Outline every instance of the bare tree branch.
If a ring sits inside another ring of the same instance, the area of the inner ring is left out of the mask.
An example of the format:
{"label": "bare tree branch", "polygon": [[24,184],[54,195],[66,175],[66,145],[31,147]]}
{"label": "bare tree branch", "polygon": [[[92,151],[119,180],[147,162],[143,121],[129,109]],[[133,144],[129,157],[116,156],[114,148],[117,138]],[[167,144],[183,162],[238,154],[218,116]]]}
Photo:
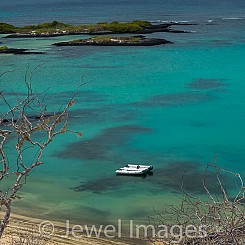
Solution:
{"label": "bare tree branch", "polygon": [[[160,223],[166,225],[170,228],[174,225],[180,225],[184,231],[182,239],[178,244],[196,244],[200,245],[213,244],[217,245],[230,244],[238,244],[242,245],[245,244],[245,188],[243,179],[240,174],[223,169],[219,167],[215,164],[208,164],[204,174],[203,187],[206,192],[206,196],[196,196],[183,189],[183,183],[179,184],[180,200],[180,205],[167,205],[163,212],[155,211],[156,217],[153,218],[156,229],[158,229]],[[229,196],[221,177],[222,174],[234,177],[236,182],[238,182],[238,190],[236,194],[233,194],[234,199]],[[220,194],[214,196],[211,192],[207,185],[207,174],[213,174],[216,176],[216,180],[220,190]],[[205,227],[206,236],[198,236],[190,238],[185,230],[191,225],[195,225],[195,227]],[[170,243],[176,241],[176,237],[171,236],[168,232],[169,236],[165,239],[160,239],[163,242]],[[160,240],[156,238],[152,240]]]}
{"label": "bare tree branch", "polygon": [[[28,65],[24,78],[24,81],[27,91],[25,96],[16,96],[16,102],[13,106],[13,101],[9,102],[3,92],[0,93],[0,97],[6,106],[6,110],[0,118],[0,182],[2,183],[9,176],[15,177],[13,184],[5,191],[1,184],[0,191],[0,211],[5,212],[0,224],[0,237],[1,237],[8,223],[10,217],[12,202],[18,197],[17,194],[22,187],[26,184],[27,178],[35,169],[43,163],[41,160],[45,149],[53,140],[57,136],[64,133],[69,132],[75,133],[81,136],[81,133],[68,129],[68,121],[69,123],[68,112],[69,108],[75,103],[74,99],[80,88],[83,84],[80,84],[74,94],[64,106],[57,112],[47,113],[47,107],[44,103],[47,97],[46,90],[43,93],[39,94],[32,90],[32,79],[34,74],[40,66],[35,67],[32,71]],[[11,142],[15,141],[16,162],[9,164],[5,147],[6,142],[9,138]],[[24,156],[24,152],[31,149],[36,150],[33,159],[29,163]],[[35,112],[35,120],[27,115],[30,111]],[[35,138],[37,133],[44,135],[42,140]]]}

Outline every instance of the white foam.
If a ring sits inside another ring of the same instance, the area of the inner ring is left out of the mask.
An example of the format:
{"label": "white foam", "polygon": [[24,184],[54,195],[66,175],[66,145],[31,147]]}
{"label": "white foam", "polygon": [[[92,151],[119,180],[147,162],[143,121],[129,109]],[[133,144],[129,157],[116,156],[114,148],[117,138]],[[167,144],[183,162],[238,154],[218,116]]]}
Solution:
{"label": "white foam", "polygon": [[182,24],[187,23],[192,23],[192,21],[188,20],[182,20],[178,21],[170,20],[153,20],[149,22],[152,23],[164,23],[175,24],[179,24],[184,23]]}
{"label": "white foam", "polygon": [[224,20],[242,20],[245,18],[239,17],[229,17],[225,18],[221,18]]}
{"label": "white foam", "polygon": [[177,21],[180,23],[191,23],[191,21],[185,20],[181,21]]}
{"label": "white foam", "polygon": [[153,20],[149,22],[152,23],[160,23],[164,21],[159,20]]}

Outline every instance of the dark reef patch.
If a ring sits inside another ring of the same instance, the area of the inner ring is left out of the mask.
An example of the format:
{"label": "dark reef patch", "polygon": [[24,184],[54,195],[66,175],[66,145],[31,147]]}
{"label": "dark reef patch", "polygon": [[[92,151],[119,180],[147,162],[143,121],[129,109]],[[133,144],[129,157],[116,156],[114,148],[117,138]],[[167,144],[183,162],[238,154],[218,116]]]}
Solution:
{"label": "dark reef patch", "polygon": [[83,123],[104,123],[108,121],[111,122],[121,122],[133,120],[137,116],[137,112],[133,110],[128,110],[128,109],[118,105],[106,105],[99,107],[95,108],[81,109],[70,111],[69,115],[72,121],[76,120]]}
{"label": "dark reef patch", "polygon": [[94,180],[89,181],[85,183],[81,183],[81,184],[73,188],[70,189],[73,189],[75,191],[87,191],[97,193],[99,193],[115,189],[122,185],[122,181],[121,180],[114,177],[104,177],[106,178],[102,178]]}
{"label": "dark reef patch", "polygon": [[[170,189],[174,193],[179,193],[180,188],[186,191],[197,195],[206,194],[206,192],[203,186],[203,179],[206,183],[206,186],[212,194],[216,195],[221,194],[220,186],[217,180],[214,172],[209,171],[205,174],[205,170],[200,168],[200,163],[198,162],[178,161],[180,162],[171,162],[164,166],[158,169],[156,167],[153,174],[155,175],[143,177],[127,176],[118,176],[114,175],[89,181],[85,183],[81,183],[77,186],[71,189],[75,191],[85,191],[97,193],[101,193],[111,191],[116,191],[122,187],[128,184],[147,183],[147,186],[150,187],[151,192],[156,194]],[[220,178],[224,184],[225,187],[233,188],[235,187],[233,179],[229,176],[220,173]]]}
{"label": "dark reef patch", "polygon": [[224,79],[195,79],[195,80],[188,84],[187,85],[188,88],[201,90],[205,90],[214,89],[226,86],[226,85],[223,80]]}
{"label": "dark reef patch", "polygon": [[84,140],[68,145],[65,150],[55,156],[66,158],[73,158],[89,160],[108,160],[110,161],[118,157],[114,155],[113,151],[114,147],[118,146],[122,147],[130,141],[131,137],[137,134],[146,133],[151,132],[151,129],[139,126],[140,125],[126,125],[122,126],[119,126],[105,129],[102,133],[87,141]]}
{"label": "dark reef patch", "polygon": [[[108,96],[106,94],[96,93],[97,92],[86,90],[88,91],[81,91],[76,94],[75,99],[76,100],[80,103],[81,102],[106,102],[108,100]],[[70,93],[69,93],[65,95],[68,96],[69,98],[73,95]]]}
{"label": "dark reef patch", "polygon": [[99,103],[108,101],[108,96],[105,94],[104,94],[89,90],[85,90],[83,91],[78,91],[76,94],[76,96],[74,91],[70,92],[53,93],[49,93],[45,101],[50,102],[54,105],[54,104],[61,105],[68,103],[71,98],[75,95],[75,99],[74,97],[76,103],[94,103],[98,102]]}
{"label": "dark reef patch", "polygon": [[[196,194],[207,194],[203,186],[203,181],[205,180],[206,185],[209,190],[212,194],[221,194],[221,190],[217,181],[215,173],[210,172],[210,171],[205,174],[204,170],[200,169],[200,164],[196,162],[178,162],[174,163],[170,163],[161,169],[160,168],[154,176],[154,185],[161,188],[167,188],[178,191],[181,188],[186,191]],[[223,181],[225,186],[230,186],[231,181],[232,180],[221,174],[220,173],[220,177]]]}
{"label": "dark reef patch", "polygon": [[163,107],[180,106],[182,105],[198,103],[205,102],[211,100],[213,97],[211,95],[203,93],[190,91],[192,92],[186,92],[170,94],[166,94],[154,96],[147,98],[146,100],[132,103],[130,104],[134,106],[145,107],[158,107],[156,106]]}
{"label": "dark reef patch", "polygon": [[143,181],[141,180],[146,180],[146,177],[144,176],[118,176],[112,175],[114,176],[110,176],[101,178],[94,180],[89,181],[85,183],[79,183],[81,184],[73,188],[70,189],[73,189],[75,191],[87,191],[97,193],[101,193],[109,191],[113,191],[118,189],[122,186],[128,183],[138,183]]}

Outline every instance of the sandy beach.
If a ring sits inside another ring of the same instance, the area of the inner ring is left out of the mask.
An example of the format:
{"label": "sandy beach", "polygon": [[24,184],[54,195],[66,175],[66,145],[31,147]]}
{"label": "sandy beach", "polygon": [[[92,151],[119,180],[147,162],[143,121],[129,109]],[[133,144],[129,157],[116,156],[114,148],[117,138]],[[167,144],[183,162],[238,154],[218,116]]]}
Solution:
{"label": "sandy beach", "polygon": [[[72,235],[66,236],[66,228],[63,223],[53,221],[52,223],[54,226],[54,231],[51,236],[47,235],[40,235],[40,225],[44,220],[12,214],[11,217],[10,222],[0,242],[0,245],[19,244],[35,244],[44,245],[42,244],[53,245],[66,244],[66,245],[70,244],[74,245],[78,244],[89,245],[109,245],[107,244],[116,245],[136,245],[140,244],[142,245],[147,244],[151,244],[145,241],[137,239],[130,239],[125,237],[119,238],[108,239],[103,234],[98,238],[93,236],[91,237],[87,237],[86,234],[82,234],[80,238],[74,238]],[[47,227],[46,232],[48,233],[49,229]]]}

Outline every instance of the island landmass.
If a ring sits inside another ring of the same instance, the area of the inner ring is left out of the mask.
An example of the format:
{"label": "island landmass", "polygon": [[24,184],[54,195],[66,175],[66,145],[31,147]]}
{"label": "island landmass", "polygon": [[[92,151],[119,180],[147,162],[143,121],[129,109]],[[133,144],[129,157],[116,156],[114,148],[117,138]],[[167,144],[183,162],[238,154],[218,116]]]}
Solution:
{"label": "island landmass", "polygon": [[189,33],[189,31],[179,30],[175,30],[170,27],[176,25],[193,25],[189,23],[180,23],[172,22],[174,23],[154,24],[150,23],[152,22],[141,20],[135,20],[130,22],[122,22],[114,21],[109,23],[107,22],[102,22],[95,24],[88,24],[74,25],[66,24],[61,22],[55,21],[48,23],[18,27],[5,23],[0,23],[0,34],[10,34],[4,37],[7,38],[29,38],[48,37],[52,37],[68,35],[80,35],[84,34],[89,35],[101,35],[108,34],[106,35],[127,33],[136,34],[149,34],[157,32],[162,32],[185,33]]}
{"label": "island landmass", "polygon": [[146,38],[145,36],[139,35],[137,36],[96,36],[91,38],[85,39],[72,40],[72,41],[54,43],[53,45],[58,46],[79,46],[88,45],[107,46],[151,46],[164,44],[171,43],[170,41],[164,39],[152,38]]}
{"label": "island landmass", "polygon": [[0,46],[0,54],[22,54],[26,55],[27,54],[44,54],[44,52],[33,51],[29,51],[29,49],[12,48],[10,48],[6,46]]}

